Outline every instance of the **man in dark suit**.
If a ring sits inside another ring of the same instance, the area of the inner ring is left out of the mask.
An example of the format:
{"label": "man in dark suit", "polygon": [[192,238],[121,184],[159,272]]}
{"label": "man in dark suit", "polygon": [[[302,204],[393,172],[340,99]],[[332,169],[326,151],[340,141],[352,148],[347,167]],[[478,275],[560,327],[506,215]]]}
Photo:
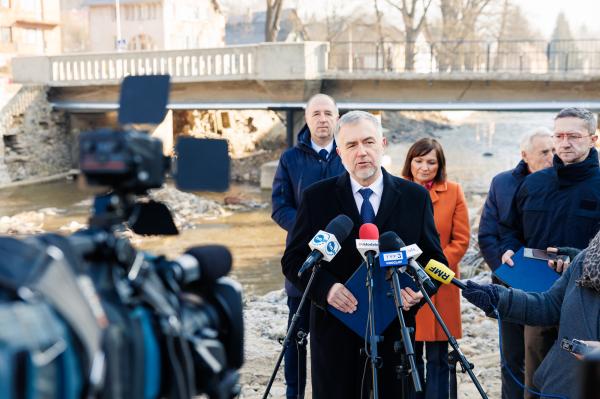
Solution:
{"label": "man in dark suit", "polygon": [[[317,273],[308,294],[313,304],[310,317],[311,367],[313,399],[347,399],[367,397],[370,386],[368,359],[360,352],[365,345],[364,339],[358,336],[325,310],[328,304],[343,312],[354,312],[359,304],[344,284],[362,262],[354,243],[362,223],[375,223],[381,232],[394,231],[408,244],[416,243],[423,251],[419,261],[428,262],[431,258],[446,263],[434,223],[432,205],[427,191],[419,185],[390,175],[380,167],[386,141],[382,134],[380,121],[371,114],[360,111],[351,111],[339,119],[335,132],[338,152],[347,171],[342,175],[319,182],[306,189],[299,207],[291,239],[282,259],[283,272],[291,282],[301,289],[305,289],[311,272],[304,273],[301,278],[296,277],[301,265],[310,252],[308,243],[317,231],[323,229],[337,215],[346,214],[354,221],[354,227],[348,238],[340,243],[342,249],[330,263],[323,262],[322,267]],[[384,333],[384,340],[378,345],[383,364],[379,371],[379,398],[405,398],[412,387],[402,387],[402,380],[398,378],[397,368],[401,363],[401,351],[394,351],[394,344],[400,340],[399,324],[396,319]],[[407,287],[401,291],[407,325],[414,326],[416,310],[423,296]]]}

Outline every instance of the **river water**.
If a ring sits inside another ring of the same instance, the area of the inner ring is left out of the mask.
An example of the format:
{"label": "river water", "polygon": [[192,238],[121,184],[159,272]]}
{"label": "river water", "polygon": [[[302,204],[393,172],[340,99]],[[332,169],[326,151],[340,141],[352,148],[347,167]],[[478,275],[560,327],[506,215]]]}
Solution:
{"label": "river water", "polygon": [[[531,129],[540,126],[552,127],[553,113],[505,113],[483,112],[465,113],[453,112],[447,114],[457,125],[451,129],[435,131],[445,150],[449,178],[462,184],[472,212],[476,212],[484,198],[492,177],[499,172],[513,167],[519,161],[519,140],[521,135]],[[223,217],[199,220],[193,229],[184,230],[179,236],[146,238],[139,244],[140,248],[174,257],[190,246],[214,243],[227,245],[233,253],[234,263],[232,275],[242,283],[246,293],[259,295],[282,287],[280,260],[284,248],[285,234],[270,218],[270,206],[263,209],[232,213]],[[45,231],[56,231],[73,221],[85,223],[90,202],[81,202],[91,195],[80,191],[72,181],[55,182],[0,190],[0,216],[10,216],[22,212],[39,210],[43,208],[58,208],[44,218],[43,227]],[[233,185],[227,194],[203,193],[198,194],[220,201],[227,195],[242,195],[245,199],[266,203],[270,202],[270,192],[248,185]],[[395,174],[399,174],[408,148],[411,143],[390,144],[386,152],[392,161],[388,169]]]}

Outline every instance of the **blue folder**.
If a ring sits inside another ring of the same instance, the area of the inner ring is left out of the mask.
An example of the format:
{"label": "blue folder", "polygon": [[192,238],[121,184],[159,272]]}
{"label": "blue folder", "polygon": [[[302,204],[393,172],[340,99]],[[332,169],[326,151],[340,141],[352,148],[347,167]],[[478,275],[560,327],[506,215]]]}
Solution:
{"label": "blue folder", "polygon": [[[358,301],[357,310],[353,313],[344,313],[328,305],[328,310],[343,323],[362,338],[368,336],[368,291],[366,285],[366,277],[367,273],[366,264],[363,262],[360,266],[348,280],[345,285]],[[383,332],[397,316],[394,300],[392,282],[385,280],[386,269],[382,269],[376,261],[373,273],[374,286],[373,291],[374,296],[375,330],[377,335],[381,335]],[[409,276],[404,273],[399,274],[401,287],[410,287],[415,291],[419,291],[415,283]]]}
{"label": "blue folder", "polygon": [[549,267],[546,260],[524,257],[524,248],[520,248],[512,257],[514,265],[513,267],[503,264],[494,271],[494,275],[504,283],[511,287],[520,289],[527,292],[544,292],[548,290],[561,275]]}

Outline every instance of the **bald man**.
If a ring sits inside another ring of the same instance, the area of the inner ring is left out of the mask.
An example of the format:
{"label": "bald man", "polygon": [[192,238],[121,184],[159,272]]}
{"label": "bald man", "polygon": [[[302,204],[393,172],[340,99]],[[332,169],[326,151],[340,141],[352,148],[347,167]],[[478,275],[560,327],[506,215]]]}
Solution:
{"label": "bald man", "polygon": [[[316,94],[308,100],[305,111],[305,125],[297,135],[297,144],[282,154],[273,184],[272,195],[272,219],[287,232],[286,247],[289,242],[290,234],[296,218],[296,213],[303,191],[310,185],[323,179],[340,175],[345,170],[337,153],[333,132],[339,116],[338,108],[333,98],[324,94]],[[289,345],[284,358],[285,362],[286,398],[303,398],[306,379],[306,339],[301,339]],[[289,309],[288,326],[300,303],[302,292],[295,287],[286,279],[285,286],[288,297],[287,305]],[[298,324],[300,336],[308,335],[308,325],[311,305],[307,301],[301,312]]]}

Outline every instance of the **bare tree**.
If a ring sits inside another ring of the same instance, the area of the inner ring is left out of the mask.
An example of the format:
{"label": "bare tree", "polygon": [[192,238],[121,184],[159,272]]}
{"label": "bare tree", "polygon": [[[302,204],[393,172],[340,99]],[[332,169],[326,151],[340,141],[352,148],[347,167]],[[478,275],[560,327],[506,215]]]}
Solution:
{"label": "bare tree", "polygon": [[266,4],[267,8],[266,10],[265,33],[265,42],[272,42],[276,41],[277,37],[280,27],[279,23],[280,21],[281,12],[283,0],[266,0]]}
{"label": "bare tree", "polygon": [[[420,3],[419,0],[402,0],[400,1],[386,0],[389,4],[400,11],[403,19],[405,32],[405,71],[414,71],[415,48],[415,44],[419,34],[425,23],[427,12],[433,0],[422,0]],[[421,7],[417,6],[421,3]],[[420,7],[420,14],[418,11]]]}
{"label": "bare tree", "polygon": [[474,56],[479,53],[481,49],[476,48],[481,45],[471,42],[477,39],[476,30],[477,23],[485,8],[489,5],[492,0],[440,0],[440,8],[442,19],[441,38],[443,43],[437,47],[438,63],[440,70],[445,70],[449,68],[455,70],[463,68],[470,71],[474,68],[476,61]]}
{"label": "bare tree", "polygon": [[[374,5],[376,21],[377,34],[378,38],[377,55],[377,63],[376,67],[379,68],[379,59],[383,60],[382,61],[382,66],[385,71],[387,64],[386,59],[384,39],[383,33],[382,22],[382,13],[379,8],[378,4],[378,0],[374,0]],[[379,55],[379,54],[381,54],[381,59]]]}

